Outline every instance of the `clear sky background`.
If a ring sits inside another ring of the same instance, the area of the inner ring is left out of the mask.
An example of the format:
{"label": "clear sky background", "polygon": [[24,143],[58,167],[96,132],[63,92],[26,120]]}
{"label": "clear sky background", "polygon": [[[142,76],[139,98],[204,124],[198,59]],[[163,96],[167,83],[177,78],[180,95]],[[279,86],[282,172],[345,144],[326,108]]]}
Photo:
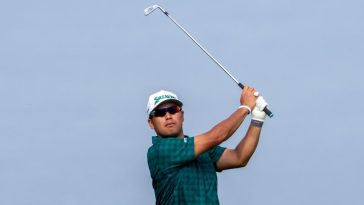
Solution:
{"label": "clear sky background", "polygon": [[[146,106],[148,95],[163,88],[177,93],[185,104],[185,133],[189,135],[201,134],[231,114],[239,106],[240,88],[165,16],[159,11],[145,17],[143,11],[147,6],[158,3],[189,31],[242,82],[253,86],[262,93],[275,113],[275,117],[266,121],[259,145],[247,168],[227,171],[218,174],[220,204],[279,205],[363,205],[364,175],[363,97],[364,39],[364,0],[324,0],[192,1],[146,1],[105,0],[25,1],[0,1],[0,205],[89,205],[154,204],[155,200],[146,158],[146,153],[154,133],[147,125]],[[239,142],[246,130],[247,121],[236,134],[222,145],[232,148]]]}

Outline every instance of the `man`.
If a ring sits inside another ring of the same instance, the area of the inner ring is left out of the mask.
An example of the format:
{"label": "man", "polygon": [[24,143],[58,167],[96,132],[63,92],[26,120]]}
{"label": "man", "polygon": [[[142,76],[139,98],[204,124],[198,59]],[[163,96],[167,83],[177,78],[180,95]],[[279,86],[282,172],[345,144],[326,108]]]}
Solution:
{"label": "man", "polygon": [[[148,163],[153,183],[153,187],[155,191],[156,204],[161,205],[182,204],[195,205],[214,205],[219,204],[217,193],[217,180],[216,171],[242,167],[246,165],[253,154],[257,146],[262,126],[266,115],[262,110],[267,104],[262,97],[258,97],[254,95],[255,91],[252,87],[245,86],[240,97],[240,105],[234,113],[226,119],[219,123],[210,130],[202,134],[189,137],[183,131],[184,111],[181,109],[183,104],[174,93],[162,90],[150,96],[147,107],[147,112],[149,116],[148,123],[150,128],[154,129],[157,136],[152,137],[153,144],[148,150]],[[246,117],[252,112],[252,120],[244,138],[240,142],[235,149],[229,149],[218,146],[230,137],[238,128]]]}

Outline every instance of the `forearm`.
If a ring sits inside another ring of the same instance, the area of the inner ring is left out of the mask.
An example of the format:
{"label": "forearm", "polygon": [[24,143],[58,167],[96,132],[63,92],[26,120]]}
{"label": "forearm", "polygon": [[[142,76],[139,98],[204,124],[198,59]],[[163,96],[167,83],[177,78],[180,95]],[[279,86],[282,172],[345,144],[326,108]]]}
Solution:
{"label": "forearm", "polygon": [[210,135],[216,138],[217,138],[220,143],[226,140],[231,136],[232,136],[242,123],[247,115],[249,114],[247,110],[248,109],[241,108],[237,110],[231,115],[226,119],[221,122],[212,128],[209,132]]}
{"label": "forearm", "polygon": [[238,109],[231,115],[226,119],[222,121],[215,126],[210,130],[207,132],[200,135],[196,135],[194,139],[195,151],[195,156],[197,156],[214,147],[220,144],[224,141],[226,140],[236,131],[243,121],[248,114],[248,111],[245,109]]}
{"label": "forearm", "polygon": [[255,151],[258,144],[261,131],[262,127],[262,122],[260,122],[252,121],[245,136],[240,142],[235,149],[237,155],[240,162],[242,166],[245,166],[248,162]]}

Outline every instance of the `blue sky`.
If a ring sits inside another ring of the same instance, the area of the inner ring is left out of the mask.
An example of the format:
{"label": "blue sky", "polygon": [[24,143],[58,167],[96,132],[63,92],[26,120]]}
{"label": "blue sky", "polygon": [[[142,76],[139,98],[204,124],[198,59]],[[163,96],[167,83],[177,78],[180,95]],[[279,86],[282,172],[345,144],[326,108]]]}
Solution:
{"label": "blue sky", "polygon": [[[293,204],[297,205],[318,204],[322,205],[363,204],[362,191],[364,187],[363,135],[361,131],[364,99],[364,84],[362,80],[364,64],[364,3],[358,0],[254,1],[97,1],[18,1],[1,1],[0,9],[0,204],[18,205],[129,204],[154,204],[154,195],[146,159],[146,152],[151,143],[153,132],[146,124],[146,106],[148,95],[163,88],[177,93],[184,103],[185,117],[184,132],[192,136],[206,131],[232,113],[239,105],[240,89],[195,45],[167,18],[160,11],[145,17],[142,12],[147,6],[158,3],[189,31],[239,80],[258,89],[270,104],[276,116],[266,121],[258,149],[246,168],[227,171],[218,174],[219,183],[218,187],[221,204]],[[234,148],[246,131],[246,122],[237,133],[222,145]]]}

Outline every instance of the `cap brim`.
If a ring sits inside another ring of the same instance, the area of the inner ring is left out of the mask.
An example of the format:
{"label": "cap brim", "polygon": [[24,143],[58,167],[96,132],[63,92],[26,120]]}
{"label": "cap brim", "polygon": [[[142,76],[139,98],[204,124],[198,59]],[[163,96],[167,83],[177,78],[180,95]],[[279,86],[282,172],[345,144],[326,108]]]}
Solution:
{"label": "cap brim", "polygon": [[173,103],[179,106],[183,106],[183,103],[181,101],[174,99],[170,99],[163,101],[158,104],[155,108],[155,109],[159,107],[161,105],[167,103]]}

